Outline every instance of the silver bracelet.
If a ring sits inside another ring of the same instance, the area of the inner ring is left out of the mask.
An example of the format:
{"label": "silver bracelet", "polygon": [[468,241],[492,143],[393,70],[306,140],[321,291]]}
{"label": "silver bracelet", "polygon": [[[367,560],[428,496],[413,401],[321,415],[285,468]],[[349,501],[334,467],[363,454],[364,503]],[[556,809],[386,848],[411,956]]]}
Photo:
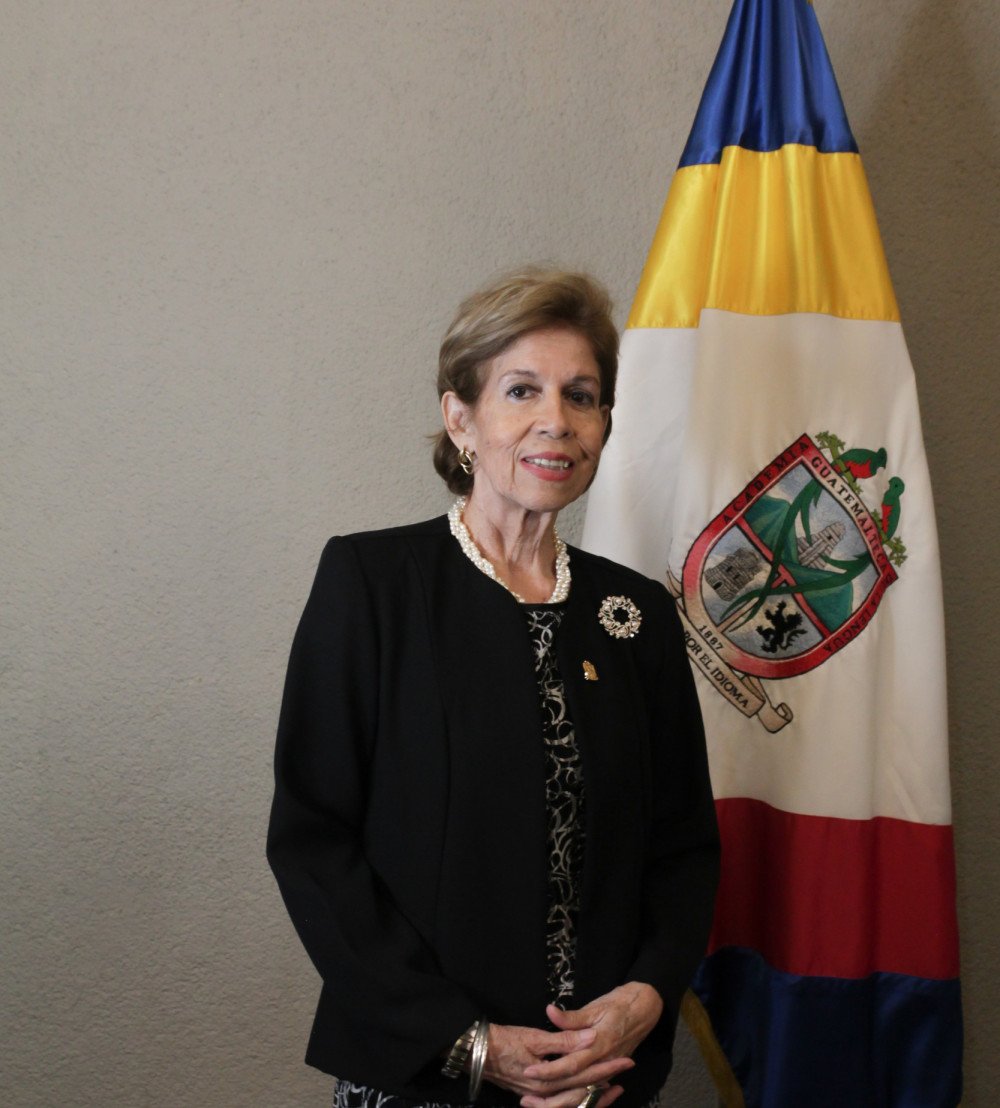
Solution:
{"label": "silver bracelet", "polygon": [[477,1022],[472,1043],[469,1073],[469,1102],[474,1103],[480,1092],[488,1049],[489,1023],[483,1016]]}
{"label": "silver bracelet", "polygon": [[444,1076],[451,1078],[458,1078],[464,1070],[467,1062],[475,1035],[477,1024],[473,1024],[455,1041],[446,1058],[441,1071]]}

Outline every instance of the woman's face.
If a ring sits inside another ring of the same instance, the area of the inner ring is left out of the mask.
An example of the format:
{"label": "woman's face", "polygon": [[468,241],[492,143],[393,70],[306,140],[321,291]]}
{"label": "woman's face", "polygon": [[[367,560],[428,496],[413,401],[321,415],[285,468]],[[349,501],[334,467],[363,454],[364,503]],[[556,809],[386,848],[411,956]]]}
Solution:
{"label": "woman's face", "polygon": [[586,337],[569,328],[547,328],[524,335],[491,362],[478,401],[471,408],[450,392],[441,399],[445,423],[455,445],[475,452],[473,500],[477,508],[499,522],[510,511],[556,512],[585,492],[596,472],[610,409],[600,403],[601,382],[599,369]]}

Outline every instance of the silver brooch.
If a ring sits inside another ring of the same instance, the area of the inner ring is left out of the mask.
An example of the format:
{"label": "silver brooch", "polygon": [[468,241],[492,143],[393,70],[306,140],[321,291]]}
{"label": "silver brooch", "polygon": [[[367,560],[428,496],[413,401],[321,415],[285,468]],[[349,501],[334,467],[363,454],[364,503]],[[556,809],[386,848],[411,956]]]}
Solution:
{"label": "silver brooch", "polygon": [[641,624],[641,613],[633,601],[625,596],[610,596],[603,601],[598,612],[599,620],[606,631],[615,638],[630,638],[636,636]]}

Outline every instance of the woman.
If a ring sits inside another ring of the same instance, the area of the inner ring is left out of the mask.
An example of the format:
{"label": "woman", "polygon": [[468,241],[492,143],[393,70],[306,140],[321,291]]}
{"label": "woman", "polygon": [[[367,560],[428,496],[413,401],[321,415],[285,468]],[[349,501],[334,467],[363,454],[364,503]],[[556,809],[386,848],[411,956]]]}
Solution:
{"label": "woman", "polygon": [[655,1098],[669,1071],[679,1001],[706,943],[717,874],[717,840],[699,712],[676,613],[663,586],[604,559],[564,546],[555,529],[557,513],[589,487],[611,427],[618,344],[606,293],[584,275],[531,269],[504,279],[466,300],[441,344],[438,386],[444,425],[435,450],[435,467],[459,498],[448,516],[411,526],[330,540],[293,644],[279,728],[268,855],[295,925],[324,982],[306,1061],[338,1077],[337,1104],[392,1108],[415,1104],[515,1104],[536,1108],[646,1104]]}

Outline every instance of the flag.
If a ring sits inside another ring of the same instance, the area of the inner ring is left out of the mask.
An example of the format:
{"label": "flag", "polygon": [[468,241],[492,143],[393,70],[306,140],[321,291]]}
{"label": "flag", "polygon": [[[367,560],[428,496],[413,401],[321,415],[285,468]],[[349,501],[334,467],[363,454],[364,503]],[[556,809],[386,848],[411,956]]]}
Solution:
{"label": "flag", "polygon": [[654,238],[623,337],[615,428],[589,499],[582,544],[664,581],[676,598],[703,709],[723,848],[723,872],[709,951],[693,985],[750,1107],[956,1105],[961,1095],[961,1019],[947,743],[942,602],[934,515],[912,369],[864,172],[812,6],[805,0],[736,0]]}

